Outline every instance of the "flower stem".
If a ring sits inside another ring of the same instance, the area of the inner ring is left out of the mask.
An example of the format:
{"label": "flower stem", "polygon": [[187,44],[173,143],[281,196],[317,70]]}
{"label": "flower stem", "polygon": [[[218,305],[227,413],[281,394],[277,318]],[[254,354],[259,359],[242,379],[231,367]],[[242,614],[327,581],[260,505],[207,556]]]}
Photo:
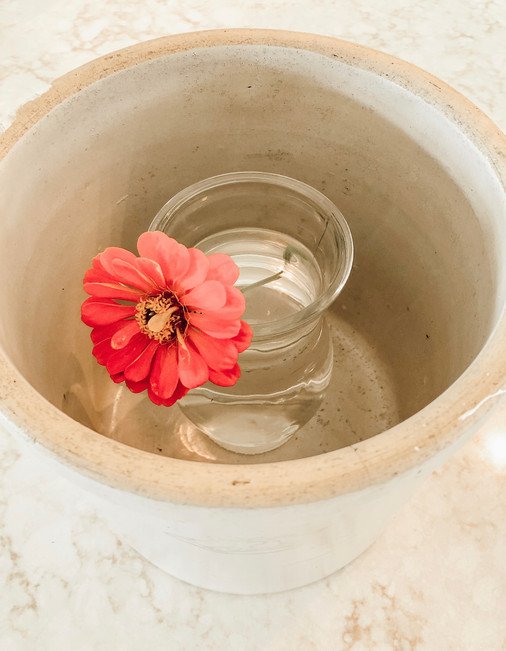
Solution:
{"label": "flower stem", "polygon": [[240,288],[240,291],[244,293],[249,290],[265,285],[278,279],[282,276],[284,270],[281,270],[275,274],[274,274],[249,285],[245,287]]}

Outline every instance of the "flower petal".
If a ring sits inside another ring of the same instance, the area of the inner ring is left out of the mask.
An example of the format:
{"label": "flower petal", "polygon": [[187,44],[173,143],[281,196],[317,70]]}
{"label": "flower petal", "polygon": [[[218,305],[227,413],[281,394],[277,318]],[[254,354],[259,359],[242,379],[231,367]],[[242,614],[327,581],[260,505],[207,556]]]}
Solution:
{"label": "flower petal", "polygon": [[226,296],[226,301],[223,307],[218,310],[214,315],[219,318],[226,319],[238,319],[243,315],[246,307],[245,297],[241,291],[235,287],[225,286]]}
{"label": "flower petal", "polygon": [[156,261],[146,258],[139,257],[136,262],[137,267],[140,271],[152,280],[155,285],[161,289],[166,289],[166,282],[162,270],[160,266]]}
{"label": "flower petal", "polygon": [[156,405],[171,406],[178,400],[185,396],[189,390],[179,382],[174,392],[170,398],[166,400],[162,399],[153,392],[149,386],[148,389],[148,396],[151,401]]}
{"label": "flower petal", "polygon": [[92,260],[92,269],[89,271],[93,270],[101,275],[106,277],[110,280],[115,281],[115,277],[108,273],[103,266],[101,262],[101,254],[97,254]]}
{"label": "flower petal", "polygon": [[185,274],[188,269],[190,263],[190,259],[188,249],[184,246],[160,231],[154,231],[152,232],[146,232],[140,235],[137,244],[138,251],[142,257],[151,259],[158,263],[163,273],[166,283],[172,284],[174,280]]}
{"label": "flower petal", "polygon": [[180,298],[181,303],[190,309],[203,310],[218,310],[224,306],[226,301],[227,295],[223,284],[215,280],[205,281],[205,282],[189,291],[189,292]]}
{"label": "flower petal", "polygon": [[125,379],[125,383],[129,390],[134,393],[139,393],[147,389],[148,387],[148,382],[146,379],[136,382],[129,380]]}
{"label": "flower petal", "polygon": [[153,280],[143,273],[137,268],[137,258],[135,258],[135,263],[130,263],[119,259],[111,261],[111,266],[117,275],[118,280],[122,283],[128,286],[141,289],[144,294],[159,288]]}
{"label": "flower petal", "polygon": [[160,345],[157,350],[152,366],[150,377],[150,387],[153,393],[163,400],[167,400],[171,398],[178,383],[178,368],[176,350],[176,345]]}
{"label": "flower petal", "polygon": [[100,282],[102,283],[107,282],[115,284],[117,282],[116,277],[107,272],[103,266],[100,260],[102,254],[99,254],[92,259],[92,267],[86,271],[84,278],[83,283],[92,282]]}
{"label": "flower petal", "polygon": [[110,358],[114,351],[112,349],[110,345],[110,339],[105,339],[95,344],[92,350],[92,354],[100,365],[106,366],[107,362]]}
{"label": "flower petal", "polygon": [[111,339],[111,348],[118,350],[124,348],[139,331],[139,326],[136,320],[129,320],[124,322],[124,326],[114,334]]}
{"label": "flower petal", "polygon": [[127,346],[118,350],[114,350],[112,354],[107,360],[106,367],[110,375],[113,375],[123,371],[139,356],[148,345],[150,340],[143,334],[139,332],[139,333],[133,336]]}
{"label": "flower petal", "polygon": [[136,311],[135,305],[121,305],[110,299],[96,299],[92,297],[85,300],[81,308],[81,319],[88,326],[93,327],[107,325],[134,315]]}
{"label": "flower petal", "polygon": [[86,282],[83,286],[84,290],[89,294],[96,297],[130,301],[137,302],[143,293],[137,289],[130,288],[116,283]]}
{"label": "flower petal", "polygon": [[237,335],[230,340],[236,345],[239,354],[240,353],[247,349],[249,346],[253,337],[253,331],[247,322],[241,320],[241,326],[239,331]]}
{"label": "flower petal", "polygon": [[217,280],[226,285],[233,285],[237,280],[239,276],[239,269],[235,262],[227,255],[219,253],[208,255],[207,257],[209,264],[209,270],[207,276],[207,280]]}
{"label": "flower petal", "polygon": [[151,402],[152,402],[156,405],[160,406],[165,404],[165,401],[163,400],[158,396],[151,390],[150,386],[148,386],[148,396]]}
{"label": "flower petal", "polygon": [[140,354],[138,358],[125,368],[125,379],[130,382],[138,383],[146,379],[150,372],[153,358],[159,345],[159,341],[151,340],[145,350]]}
{"label": "flower petal", "polygon": [[118,281],[123,282],[120,275],[119,278],[114,268],[114,262],[117,260],[121,260],[131,264],[133,264],[137,258],[133,253],[125,249],[118,247],[107,247],[102,253],[97,256],[99,265],[109,274]]}
{"label": "flower petal", "polygon": [[117,331],[123,327],[124,321],[121,320],[105,326],[96,327],[91,331],[90,336],[94,344],[97,344],[105,340],[110,340]]}
{"label": "flower petal", "polygon": [[189,259],[189,265],[187,270],[184,275],[179,278],[176,289],[181,294],[203,283],[206,279],[209,267],[208,257],[199,249],[191,248],[188,249]]}
{"label": "flower petal", "polygon": [[116,279],[109,274],[103,270],[99,268],[92,267],[86,271],[83,281],[83,283],[93,283],[97,282],[102,283],[116,283]]}
{"label": "flower petal", "polygon": [[234,337],[239,333],[240,327],[240,323],[239,319],[233,320],[222,319],[210,314],[189,313],[188,316],[189,322],[192,326],[197,328],[210,335],[219,339],[228,339]]}
{"label": "flower petal", "polygon": [[185,347],[178,345],[178,370],[180,381],[189,389],[195,388],[207,382],[209,375],[209,370],[208,366],[202,357],[187,339]]}
{"label": "flower petal", "polygon": [[237,363],[238,353],[237,347],[231,340],[214,338],[194,328],[190,328],[188,337],[204,360],[209,367],[213,369],[229,369]]}
{"label": "flower petal", "polygon": [[227,387],[235,385],[241,375],[240,368],[237,363],[233,368],[228,370],[222,371],[218,371],[211,369],[209,371],[209,381],[219,386]]}
{"label": "flower petal", "polygon": [[158,259],[159,255],[159,250],[164,248],[166,244],[166,240],[170,238],[160,231],[149,231],[141,234],[137,241],[137,248],[141,257],[148,258],[156,261],[162,266],[162,261]]}

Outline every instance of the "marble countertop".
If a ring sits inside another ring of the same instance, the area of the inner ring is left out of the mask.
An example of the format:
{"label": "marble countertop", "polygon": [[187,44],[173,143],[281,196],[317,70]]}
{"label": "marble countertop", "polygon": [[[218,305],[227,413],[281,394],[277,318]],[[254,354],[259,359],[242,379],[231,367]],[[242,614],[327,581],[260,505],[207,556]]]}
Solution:
{"label": "marble countertop", "polygon": [[[194,588],[162,573],[118,540],[101,519],[91,497],[39,465],[5,431],[0,433],[0,643],[1,651],[122,650],[320,650],[387,651],[506,650],[506,410],[501,411],[486,429],[429,479],[369,551],[341,572],[319,583],[284,594],[253,597],[221,595]],[[506,47],[506,5],[500,0],[440,0],[385,0],[381,3],[364,0],[273,0],[267,3],[243,0],[232,5],[219,1],[135,0],[26,0],[0,3],[0,125],[7,128],[19,106],[45,90],[54,78],[102,54],[136,42],[171,33],[221,27],[266,27],[318,32],[351,40],[397,55],[432,72],[468,96],[502,127],[506,127]]]}

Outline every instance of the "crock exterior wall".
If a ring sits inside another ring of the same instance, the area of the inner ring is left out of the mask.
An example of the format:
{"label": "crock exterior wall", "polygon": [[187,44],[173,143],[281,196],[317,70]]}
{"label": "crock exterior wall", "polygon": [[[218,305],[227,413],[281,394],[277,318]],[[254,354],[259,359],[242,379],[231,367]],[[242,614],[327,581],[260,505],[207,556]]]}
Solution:
{"label": "crock exterior wall", "polygon": [[[443,463],[475,433],[476,427],[468,427],[456,442],[420,465],[385,482],[325,500],[280,507],[242,508],[202,507],[156,500],[113,488],[88,478],[61,464],[39,448],[39,459],[89,493],[97,510],[118,535],[152,563],[173,576],[200,587],[220,592],[239,594],[275,593],[299,587],[326,577],[355,559],[375,541],[397,510],[405,504],[427,476]],[[478,425],[486,428],[487,415]]]}

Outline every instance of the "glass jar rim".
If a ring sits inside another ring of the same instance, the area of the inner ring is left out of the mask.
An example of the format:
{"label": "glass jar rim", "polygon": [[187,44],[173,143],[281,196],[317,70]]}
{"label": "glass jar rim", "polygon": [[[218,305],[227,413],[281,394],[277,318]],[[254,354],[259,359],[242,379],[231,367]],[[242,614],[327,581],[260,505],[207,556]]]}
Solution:
{"label": "glass jar rim", "polygon": [[320,207],[330,217],[329,224],[334,230],[334,240],[342,249],[338,265],[323,291],[309,304],[295,314],[265,323],[255,324],[254,340],[256,341],[284,334],[306,326],[326,309],[335,299],[343,289],[351,272],[354,254],[354,247],[351,231],[345,217],[333,202],[316,188],[294,178],[270,172],[248,171],[240,171],[215,175],[196,182],[181,190],[165,203],[155,216],[149,227],[148,231],[164,231],[170,221],[181,207],[200,193],[225,185],[262,182],[288,189],[305,197]]}

